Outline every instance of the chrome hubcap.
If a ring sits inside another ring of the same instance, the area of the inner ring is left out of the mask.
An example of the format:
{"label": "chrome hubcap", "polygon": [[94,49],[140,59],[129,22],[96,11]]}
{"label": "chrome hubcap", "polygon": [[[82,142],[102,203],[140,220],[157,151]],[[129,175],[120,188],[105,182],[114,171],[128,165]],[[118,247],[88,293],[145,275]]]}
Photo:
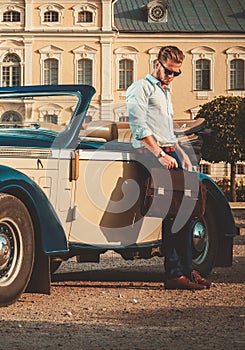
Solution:
{"label": "chrome hubcap", "polygon": [[6,275],[10,268],[12,260],[13,252],[13,246],[12,242],[13,240],[11,232],[8,226],[4,224],[1,224],[0,227],[0,278]]}
{"label": "chrome hubcap", "polygon": [[194,225],[192,230],[193,240],[193,256],[194,262],[198,264],[202,263],[205,259],[206,255],[208,251],[209,242],[208,241],[208,234],[205,226],[201,221],[197,221]]}

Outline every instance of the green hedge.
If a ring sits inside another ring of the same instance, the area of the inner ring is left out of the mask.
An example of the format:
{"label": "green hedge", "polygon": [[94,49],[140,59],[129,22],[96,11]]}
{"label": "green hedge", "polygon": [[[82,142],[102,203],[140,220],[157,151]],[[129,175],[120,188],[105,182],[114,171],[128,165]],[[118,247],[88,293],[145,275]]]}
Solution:
{"label": "green hedge", "polygon": [[[238,202],[242,202],[245,201],[245,177],[244,179],[238,180],[236,182],[236,186],[235,188],[237,196],[237,200]],[[221,180],[216,181],[217,184],[221,189],[225,195],[228,201],[231,201],[230,190],[230,181],[228,178],[224,178]]]}

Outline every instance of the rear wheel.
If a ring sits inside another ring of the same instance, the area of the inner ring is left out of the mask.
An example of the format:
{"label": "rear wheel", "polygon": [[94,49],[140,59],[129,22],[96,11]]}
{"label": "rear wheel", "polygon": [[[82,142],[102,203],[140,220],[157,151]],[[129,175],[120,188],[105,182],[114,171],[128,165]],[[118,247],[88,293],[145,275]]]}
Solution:
{"label": "rear wheel", "polygon": [[25,290],[31,276],[33,265],[35,252],[34,233],[32,221],[29,213],[25,205],[17,198],[11,195],[1,193],[0,196],[0,306],[6,306],[16,301]]}
{"label": "rear wheel", "polygon": [[215,218],[215,210],[214,210],[210,200],[207,203],[205,213],[202,218],[191,221],[190,228],[192,232],[193,241],[193,249],[192,253],[193,257],[193,265],[194,269],[198,270],[202,275],[207,276],[211,271],[214,265],[214,263],[218,245],[218,237],[219,233],[217,225]]}

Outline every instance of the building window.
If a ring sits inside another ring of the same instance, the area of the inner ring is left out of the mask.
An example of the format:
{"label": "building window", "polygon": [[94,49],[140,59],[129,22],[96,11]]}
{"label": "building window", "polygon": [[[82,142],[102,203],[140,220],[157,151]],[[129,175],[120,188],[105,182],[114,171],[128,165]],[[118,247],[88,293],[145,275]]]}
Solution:
{"label": "building window", "polygon": [[[4,26],[13,27],[17,27],[19,28],[24,25],[24,21],[25,13],[24,7],[20,6],[16,4],[9,4],[13,2],[14,1],[4,1],[0,1],[0,23],[2,27]],[[6,3],[5,5],[2,3]],[[16,0],[15,3],[17,2]]]}
{"label": "building window", "polygon": [[211,172],[210,165],[208,164],[200,164],[199,167],[199,171],[205,174],[211,174]]}
{"label": "building window", "polygon": [[53,45],[47,45],[49,46],[42,47],[39,51],[40,55],[41,73],[41,84],[44,85],[51,85],[60,84],[61,82],[61,61],[63,50],[60,48]]}
{"label": "building window", "polygon": [[238,164],[237,167],[237,174],[240,175],[244,175],[245,173],[245,165],[243,164]]}
{"label": "building window", "polygon": [[95,63],[96,55],[96,50],[93,48],[86,45],[83,45],[76,48],[72,51],[74,55],[75,71],[75,83],[78,84],[85,84],[94,86],[96,79],[96,67]]}
{"label": "building window", "polygon": [[78,62],[78,73],[77,71],[78,76],[77,78],[78,84],[83,84],[92,85],[92,60],[90,59],[80,59]]}
{"label": "building window", "polygon": [[44,115],[44,122],[54,124],[58,124],[58,119],[57,115],[53,114],[48,114]]}
{"label": "building window", "polygon": [[198,90],[210,90],[210,61],[206,59],[201,59],[196,61],[195,73],[196,79],[195,89]]}
{"label": "building window", "polygon": [[243,46],[233,46],[226,50],[227,60],[227,89],[231,95],[235,96],[239,95],[243,96],[244,95],[245,85],[245,47]]}
{"label": "building window", "polygon": [[17,86],[21,85],[21,73],[20,58],[15,54],[8,54],[4,57],[2,65],[1,84],[3,86]]}
{"label": "building window", "polygon": [[89,11],[82,11],[78,13],[78,22],[81,23],[92,23],[93,21],[93,13]]}
{"label": "building window", "polygon": [[48,11],[44,13],[44,22],[59,22],[59,16],[58,12],[54,11]]}
{"label": "building window", "polygon": [[20,22],[20,12],[16,11],[7,11],[3,13],[3,22]]}
{"label": "building window", "polygon": [[132,83],[136,79],[137,75],[137,55],[139,51],[133,47],[129,46],[124,46],[116,49],[114,52],[116,63],[116,73],[115,73],[117,77],[117,89],[120,90],[125,90],[120,92],[121,96],[125,96],[125,91]]}
{"label": "building window", "polygon": [[62,5],[53,3],[54,4],[50,4],[42,5],[39,7],[40,13],[40,19],[42,24],[47,26],[58,25],[56,24],[61,24],[62,18],[62,13],[64,9],[64,8]]}
{"label": "building window", "polygon": [[17,123],[22,124],[22,118],[20,114],[16,112],[11,110],[4,113],[1,118],[1,123],[4,124],[8,124],[12,125]]}
{"label": "building window", "polygon": [[44,62],[44,85],[54,85],[58,84],[58,60],[56,59],[46,59]]}
{"label": "building window", "polygon": [[244,67],[244,60],[240,59],[235,59],[230,61],[230,89],[233,90],[243,90],[245,89],[244,84],[244,74],[245,76]]}
{"label": "building window", "polygon": [[133,80],[133,62],[132,60],[124,59],[119,61],[119,89],[125,90],[132,84]]}
{"label": "building window", "polygon": [[97,6],[90,4],[86,3],[88,4],[79,4],[72,7],[73,11],[74,9],[73,15],[74,19],[74,23],[77,25],[84,26],[90,25],[88,26],[94,26],[96,23],[96,18],[98,10]]}
{"label": "building window", "polygon": [[215,52],[213,48],[206,46],[200,46],[196,47],[190,51],[192,55],[192,64],[193,74],[192,78],[193,84],[193,91],[195,91],[196,99],[206,100],[210,98],[210,95],[213,89],[214,83],[214,56]]}
{"label": "building window", "polygon": [[119,122],[124,122],[128,123],[129,121],[129,117],[127,116],[120,116],[119,118]]}

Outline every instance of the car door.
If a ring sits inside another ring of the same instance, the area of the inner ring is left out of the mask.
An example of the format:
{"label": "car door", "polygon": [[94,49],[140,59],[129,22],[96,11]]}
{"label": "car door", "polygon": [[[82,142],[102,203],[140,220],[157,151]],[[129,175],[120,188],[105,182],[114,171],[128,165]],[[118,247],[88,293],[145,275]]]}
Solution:
{"label": "car door", "polygon": [[120,151],[111,151],[103,149],[93,150],[84,150],[80,149],[77,156],[79,164],[79,175],[75,183],[74,203],[75,211],[75,215],[71,229],[70,241],[85,244],[110,247],[122,247],[137,243],[151,242],[159,239],[161,220],[154,218],[146,218],[142,216],[140,205],[140,184],[138,178],[138,168],[137,163],[131,157],[130,152]]}

